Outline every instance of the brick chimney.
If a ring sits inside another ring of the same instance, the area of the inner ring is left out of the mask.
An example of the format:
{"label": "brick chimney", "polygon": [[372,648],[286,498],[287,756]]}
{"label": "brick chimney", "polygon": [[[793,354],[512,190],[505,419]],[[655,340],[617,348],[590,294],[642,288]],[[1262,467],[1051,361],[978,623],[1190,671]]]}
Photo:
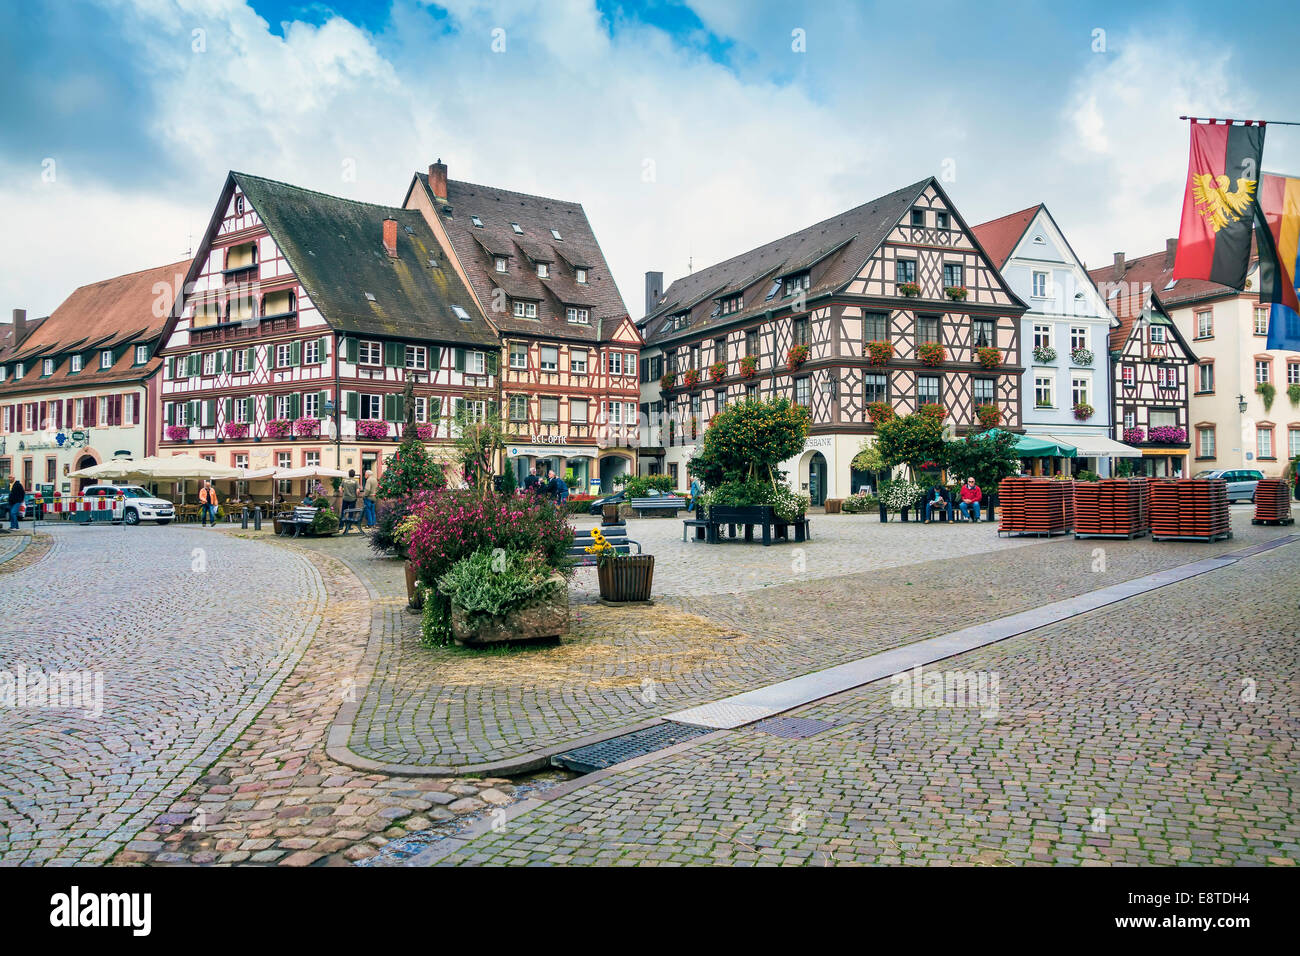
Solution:
{"label": "brick chimney", "polygon": [[1166,249],[1165,268],[1169,269],[1173,267],[1175,261],[1178,241],[1177,238],[1169,238],[1166,243]]}
{"label": "brick chimney", "polygon": [[1116,281],[1122,278],[1125,270],[1125,256],[1123,252],[1116,252],[1114,256],[1113,277]]}
{"label": "brick chimney", "polygon": [[383,232],[382,237],[386,253],[391,258],[397,258],[397,228],[398,224],[396,220],[390,217],[383,220]]}
{"label": "brick chimney", "polygon": [[15,348],[20,345],[26,333],[26,313],[25,309],[14,309],[12,313],[13,325],[13,345]]}
{"label": "brick chimney", "polygon": [[445,200],[447,196],[447,166],[439,158],[435,163],[430,165],[428,172],[429,186],[435,198]]}
{"label": "brick chimney", "polygon": [[663,273],[646,271],[645,276],[645,308],[644,315],[650,315],[656,308],[663,291]]}

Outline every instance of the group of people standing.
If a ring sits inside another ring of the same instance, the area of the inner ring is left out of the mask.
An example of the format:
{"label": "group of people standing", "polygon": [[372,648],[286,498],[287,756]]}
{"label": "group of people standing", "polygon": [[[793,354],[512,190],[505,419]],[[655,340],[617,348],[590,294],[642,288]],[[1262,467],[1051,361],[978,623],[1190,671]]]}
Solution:
{"label": "group of people standing", "polygon": [[342,512],[356,509],[359,499],[362,503],[361,523],[363,527],[374,527],[377,522],[376,508],[377,492],[377,481],[372,470],[365,470],[362,483],[358,481],[355,469],[349,469],[348,476],[341,482]]}
{"label": "group of people standing", "polygon": [[560,504],[566,503],[570,493],[568,485],[563,478],[556,474],[550,466],[539,461],[526,477],[522,486],[525,492],[541,495]]}

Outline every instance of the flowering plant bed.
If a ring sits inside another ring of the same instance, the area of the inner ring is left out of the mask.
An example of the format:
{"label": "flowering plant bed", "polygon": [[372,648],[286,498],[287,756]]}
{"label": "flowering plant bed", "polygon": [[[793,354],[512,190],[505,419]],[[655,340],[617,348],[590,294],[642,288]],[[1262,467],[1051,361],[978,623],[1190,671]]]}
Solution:
{"label": "flowering plant bed", "polygon": [[268,421],[266,430],[268,437],[275,438],[283,438],[289,436],[292,431],[292,423],[286,419],[274,419]]}
{"label": "flowering plant bed", "polygon": [[945,287],[944,292],[952,301],[962,301],[966,299],[968,295],[968,290],[962,285],[957,287]]}
{"label": "flowering plant bed", "polygon": [[309,416],[304,416],[297,419],[293,422],[293,429],[295,434],[302,436],[315,436],[319,434],[321,424],[320,420]]}
{"label": "flowering plant bed", "polygon": [[358,438],[379,439],[388,439],[390,432],[389,423],[375,420],[362,420],[356,422],[356,434]]}
{"label": "flowering plant bed", "polygon": [[787,356],[787,370],[792,371],[797,369],[807,361],[810,355],[810,350],[807,345],[799,344],[791,347]]}
{"label": "flowering plant bed", "polygon": [[1172,426],[1157,426],[1150,429],[1148,436],[1148,440],[1153,443],[1170,444],[1187,442],[1187,433],[1184,428]]}
{"label": "flowering plant bed", "polygon": [[869,417],[872,422],[880,422],[895,418],[895,413],[891,403],[880,401],[868,403],[867,408]]}
{"label": "flowering plant bed", "polygon": [[660,378],[660,385],[661,389],[665,390],[673,388],[675,386],[676,376],[674,372],[667,372]]}
{"label": "flowering plant bed", "polygon": [[246,438],[249,433],[249,425],[245,422],[228,422],[223,424],[222,433],[226,438],[239,439]]}
{"label": "flowering plant bed", "polygon": [[999,367],[1002,363],[1002,355],[1000,349],[993,347],[982,347],[977,350],[977,358],[982,367],[986,369],[993,369]]}
{"label": "flowering plant bed", "polygon": [[693,387],[698,384],[700,377],[699,369],[689,369],[684,372],[683,377],[684,384],[688,387]]}
{"label": "flowering plant bed", "polygon": [[947,414],[947,410],[943,405],[935,403],[923,403],[918,409],[919,414],[938,420],[943,420]]}
{"label": "flowering plant bed", "polygon": [[741,375],[747,379],[753,378],[756,374],[757,366],[757,357],[751,355],[741,358],[739,365]]}
{"label": "flowering plant bed", "polygon": [[986,428],[990,428],[1000,424],[1002,420],[1001,411],[997,406],[989,404],[984,404],[976,407],[975,411],[977,419],[982,426]]}
{"label": "flowering plant bed", "polygon": [[167,438],[172,441],[186,441],[189,437],[189,428],[185,426],[172,425],[167,427],[166,432]]}
{"label": "flowering plant bed", "polygon": [[1094,360],[1094,355],[1092,351],[1086,348],[1077,348],[1071,351],[1071,360],[1075,365],[1084,367],[1091,366]]}
{"label": "flowering plant bed", "polygon": [[709,375],[711,380],[715,383],[722,381],[726,374],[726,362],[719,361],[712,364],[709,368]]}
{"label": "flowering plant bed", "polygon": [[894,355],[894,348],[891,341],[871,341],[866,343],[864,351],[871,365],[880,366],[887,364]]}
{"label": "flowering plant bed", "polygon": [[918,284],[914,282],[906,282],[898,285],[897,290],[899,294],[905,297],[917,297],[920,293],[920,288]]}
{"label": "flowering plant bed", "polygon": [[1049,346],[1035,346],[1032,352],[1034,359],[1039,362],[1047,363],[1055,361],[1057,357],[1057,353],[1055,349]]}
{"label": "flowering plant bed", "polygon": [[922,363],[930,367],[937,367],[942,366],[946,358],[946,350],[942,344],[930,342],[921,344],[918,348],[917,352]]}
{"label": "flowering plant bed", "polygon": [[1124,429],[1122,436],[1123,442],[1129,444],[1140,444],[1146,441],[1146,436],[1145,429],[1138,427]]}
{"label": "flowering plant bed", "polygon": [[1087,403],[1081,402],[1073,405],[1073,413],[1076,420],[1085,421],[1091,418],[1094,413],[1094,407]]}

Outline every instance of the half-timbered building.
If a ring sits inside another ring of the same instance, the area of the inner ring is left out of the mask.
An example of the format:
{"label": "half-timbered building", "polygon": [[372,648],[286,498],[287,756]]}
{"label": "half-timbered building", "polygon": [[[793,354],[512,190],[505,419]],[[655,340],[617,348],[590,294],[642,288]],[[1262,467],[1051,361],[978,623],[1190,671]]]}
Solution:
{"label": "half-timbered building", "polygon": [[1141,269],[1131,269],[1120,254],[1112,267],[1092,270],[1091,275],[1118,321],[1109,338],[1114,404],[1114,438],[1142,450],[1138,473],[1163,477],[1188,476],[1188,452],[1190,448],[1189,383],[1198,359],[1170,316],[1149,276]]}
{"label": "half-timbered building", "polygon": [[500,336],[502,348],[501,388],[502,423],[509,438],[505,455],[519,482],[540,460],[567,477],[574,493],[611,489],[616,476],[636,470],[639,332],[628,313],[581,204],[448,179],[446,164],[439,161],[414,176],[403,205],[422,214],[435,235],[450,251],[455,269],[473,293],[479,309]]}
{"label": "half-timbered building", "polygon": [[866,476],[852,474],[851,461],[880,414],[908,414],[926,405],[941,405],[957,435],[979,428],[981,415],[1013,431],[1022,431],[1020,316],[1027,308],[1004,281],[936,179],[930,177],[800,231],[674,281],[648,308],[642,321],[647,371],[663,373],[644,387],[641,397],[652,422],[642,440],[646,448],[664,448],[662,460],[643,455],[642,470],[676,474],[679,488],[688,484],[685,467],[714,412],[726,402],[784,395],[811,410],[811,432],[802,455],[784,464],[792,486],[818,502],[852,493]]}
{"label": "half-timbered building", "polygon": [[415,418],[424,439],[447,461],[458,413],[485,416],[496,406],[499,345],[442,246],[418,212],[348,200],[242,173],[230,173],[186,281],[184,298],[168,325],[161,353],[165,362],[162,384],[163,449],[183,449],[226,465],[252,468],[313,466],[379,471],[400,437],[406,413],[403,391],[408,377],[414,380]]}

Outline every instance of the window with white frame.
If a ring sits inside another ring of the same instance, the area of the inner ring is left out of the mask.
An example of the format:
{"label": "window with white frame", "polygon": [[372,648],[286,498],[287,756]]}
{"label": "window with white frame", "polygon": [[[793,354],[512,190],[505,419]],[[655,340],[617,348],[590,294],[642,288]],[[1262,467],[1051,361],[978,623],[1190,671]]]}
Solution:
{"label": "window with white frame", "polygon": [[1197,458],[1214,458],[1216,454],[1216,439],[1214,426],[1197,427]]}
{"label": "window with white frame", "polygon": [[1162,344],[1166,342],[1166,331],[1164,326],[1152,324],[1150,328],[1149,337],[1150,342],[1154,344]]}
{"label": "window with white frame", "polygon": [[1157,383],[1160,388],[1167,389],[1176,389],[1179,384],[1179,377],[1177,368],[1172,366],[1164,366],[1162,365],[1157,367]]}
{"label": "window with white frame", "polygon": [[246,469],[248,468],[249,455],[245,453],[238,453],[234,455],[234,467]]}
{"label": "window with white frame", "polygon": [[304,467],[320,467],[320,451],[304,451]]}
{"label": "window with white frame", "polygon": [[[70,373],[79,373],[82,369],[82,355],[75,354],[70,357]],[[0,381],[4,380],[3,368],[0,368]]]}
{"label": "window with white frame", "polygon": [[135,365],[142,365],[147,362],[149,355],[149,347],[145,345],[137,345],[135,349]]}
{"label": "window with white frame", "polygon": [[609,425],[622,425],[622,419],[623,403],[619,402],[606,402],[606,420]]}
{"label": "window with white frame", "polygon": [[359,412],[361,420],[380,420],[382,416],[382,396],[375,394],[361,394],[359,398]]}
{"label": "window with white frame", "polygon": [[358,342],[358,360],[360,365],[377,366],[382,363],[382,350],[380,342],[366,340]]}
{"label": "window with white frame", "polygon": [[495,271],[501,273],[507,272],[507,258],[503,256],[496,256],[494,259],[494,263]]}
{"label": "window with white frame", "polygon": [[1196,337],[1199,339],[1209,338],[1213,336],[1213,315],[1212,310],[1196,311]]}
{"label": "window with white frame", "polygon": [[614,376],[622,376],[622,362],[623,354],[620,352],[609,352],[607,355],[607,370],[609,375]]}
{"label": "window with white frame", "polygon": [[1071,352],[1081,349],[1088,349],[1088,331],[1086,327],[1070,327],[1070,344]]}
{"label": "window with white frame", "polygon": [[248,364],[248,354],[246,350],[237,348],[234,352],[233,372],[240,373],[245,373],[249,371]]}
{"label": "window with white frame", "polygon": [[15,364],[15,371],[14,375],[16,379],[21,379],[25,374],[25,364],[21,362]]}
{"label": "window with white frame", "polygon": [[1035,406],[1041,408],[1049,408],[1055,406],[1054,393],[1055,376],[1050,373],[1035,374],[1034,380],[1035,386]]}
{"label": "window with white frame", "polygon": [[1090,404],[1091,384],[1091,376],[1084,374],[1076,374],[1071,376],[1072,405]]}
{"label": "window with white frame", "polygon": [[274,404],[275,408],[275,416],[279,419],[288,419],[292,417],[292,395],[285,394],[275,396]]}
{"label": "window with white frame", "polygon": [[1131,364],[1123,364],[1121,367],[1121,380],[1123,387],[1128,388],[1135,387],[1135,367]]}
{"label": "window with white frame", "polygon": [[276,344],[275,359],[275,368],[285,368],[291,366],[292,362],[292,345],[289,343]]}
{"label": "window with white frame", "polygon": [[1052,328],[1050,324],[1035,324],[1033,327],[1033,344],[1034,348],[1050,348],[1052,345]]}
{"label": "window with white frame", "polygon": [[584,349],[571,350],[570,357],[570,371],[574,374],[580,374],[585,375],[587,371],[587,364],[588,352]]}
{"label": "window with white frame", "polygon": [[528,367],[528,345],[521,343],[516,343],[512,342],[509,346],[509,364],[510,368],[520,370],[526,370]]}
{"label": "window with white frame", "polygon": [[558,370],[558,347],[554,346],[541,346],[539,366],[542,371],[554,371]]}
{"label": "window with white frame", "polygon": [[248,412],[249,402],[245,399],[234,399],[232,403],[232,409],[233,421],[237,423],[244,423],[248,421]]}
{"label": "window with white frame", "polygon": [[303,364],[308,365],[320,364],[323,360],[321,352],[321,341],[318,339],[311,339],[303,343]]}
{"label": "window with white frame", "polygon": [[559,399],[556,397],[548,397],[544,396],[539,399],[540,422],[545,423],[557,423],[559,415],[558,411],[559,407]]}
{"label": "window with white frame", "polygon": [[277,467],[281,469],[288,469],[292,467],[292,452],[277,452]]}
{"label": "window with white frame", "polygon": [[1270,459],[1274,458],[1273,442],[1273,428],[1270,426],[1258,426],[1256,432],[1256,440],[1257,446],[1256,451],[1258,459]]}
{"label": "window with white frame", "polygon": [[1300,456],[1300,428],[1291,426],[1288,430],[1289,458],[1293,459]]}
{"label": "window with white frame", "polygon": [[580,284],[586,284],[588,280],[588,270],[584,268],[575,268],[575,281]]}
{"label": "window with white frame", "polygon": [[1197,391],[1203,393],[1213,392],[1215,390],[1214,373],[1214,363],[1202,363],[1198,365],[1198,376]]}
{"label": "window with white frame", "polygon": [[570,423],[576,425],[586,425],[589,421],[589,405],[587,399],[570,399],[569,408]]}
{"label": "window with white frame", "polygon": [[549,264],[544,262],[538,262],[536,265],[537,276],[540,278],[549,278]]}
{"label": "window with white frame", "polygon": [[304,417],[318,419],[322,417],[320,408],[319,393],[315,392],[307,392],[303,394],[302,403],[302,413]]}
{"label": "window with white frame", "polygon": [[44,376],[48,376],[53,374],[55,367],[55,360],[51,358],[43,359],[42,374]]}
{"label": "window with white frame", "polygon": [[1288,361],[1287,366],[1287,384],[1290,385],[1300,384],[1300,362]]}
{"label": "window with white frame", "polygon": [[405,367],[408,369],[419,370],[423,370],[427,369],[428,360],[427,349],[423,346],[405,345]]}
{"label": "window with white frame", "polygon": [[1136,411],[1131,408],[1126,408],[1123,413],[1123,427],[1127,430],[1136,427]]}
{"label": "window with white frame", "polygon": [[585,308],[568,307],[566,310],[567,321],[574,324],[589,324],[589,310]]}
{"label": "window with white frame", "polygon": [[216,352],[207,352],[203,354],[202,363],[202,374],[205,376],[212,376],[216,374]]}
{"label": "window with white frame", "polygon": [[516,395],[509,396],[508,410],[509,420],[516,422],[523,422],[527,420],[528,403],[528,399],[526,395]]}
{"label": "window with white frame", "polygon": [[1164,426],[1169,427],[1175,427],[1178,423],[1178,414],[1176,409],[1151,409],[1148,413],[1148,423],[1151,428],[1155,428]]}
{"label": "window with white frame", "polygon": [[1271,374],[1272,362],[1268,360],[1255,360],[1255,379],[1257,384],[1268,383],[1271,379]]}
{"label": "window with white frame", "polygon": [[1253,330],[1255,335],[1267,335],[1268,329],[1270,309],[1266,308],[1256,307],[1254,310],[1254,326]]}
{"label": "window with white frame", "polygon": [[100,355],[100,369],[107,369],[111,367],[113,363],[113,354],[111,350],[103,350]]}
{"label": "window with white frame", "polygon": [[794,398],[795,404],[806,407],[810,406],[811,402],[811,379],[805,376],[794,380]]}
{"label": "window with white frame", "polygon": [[513,308],[513,313],[515,317],[534,319],[537,318],[537,304],[534,302],[515,300]]}
{"label": "window with white frame", "polygon": [[421,423],[426,423],[429,421],[428,408],[428,398],[423,396],[414,397],[415,415],[415,421]]}
{"label": "window with white frame", "polygon": [[1034,271],[1032,274],[1032,296],[1041,298],[1048,296],[1048,292],[1050,273],[1043,271]]}
{"label": "window with white frame", "polygon": [[[74,425],[79,427],[87,424],[85,417],[86,407],[86,400],[83,398],[74,399]],[[186,407],[184,403],[176,403],[174,407],[175,410],[174,415],[175,424],[180,425],[184,425],[184,411]]]}

